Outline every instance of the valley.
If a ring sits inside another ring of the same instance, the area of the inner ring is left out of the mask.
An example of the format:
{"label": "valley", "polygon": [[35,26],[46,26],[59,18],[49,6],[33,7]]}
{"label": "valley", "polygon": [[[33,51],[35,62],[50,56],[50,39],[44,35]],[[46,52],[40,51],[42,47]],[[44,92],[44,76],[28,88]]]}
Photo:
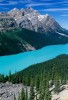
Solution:
{"label": "valley", "polygon": [[10,10],[11,11],[4,12],[0,12],[0,100],[68,100],[68,30],[64,29],[53,17],[48,14],[44,14],[44,15],[41,14],[36,10],[30,7],[26,8],[23,8],[19,9],[15,8]]}

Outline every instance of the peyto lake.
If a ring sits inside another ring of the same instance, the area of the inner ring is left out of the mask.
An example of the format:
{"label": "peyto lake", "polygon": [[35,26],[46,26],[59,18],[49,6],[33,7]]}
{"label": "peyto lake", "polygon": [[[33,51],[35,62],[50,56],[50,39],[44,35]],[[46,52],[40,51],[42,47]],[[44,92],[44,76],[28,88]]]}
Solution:
{"label": "peyto lake", "polygon": [[19,71],[33,64],[34,64],[46,61],[52,59],[61,54],[68,54],[68,44],[63,44],[65,45],[57,45],[47,46],[41,49],[33,51],[26,52],[14,55],[8,56],[1,56],[0,59],[0,74],[4,74],[5,75],[9,73],[10,70],[13,74],[15,71]]}

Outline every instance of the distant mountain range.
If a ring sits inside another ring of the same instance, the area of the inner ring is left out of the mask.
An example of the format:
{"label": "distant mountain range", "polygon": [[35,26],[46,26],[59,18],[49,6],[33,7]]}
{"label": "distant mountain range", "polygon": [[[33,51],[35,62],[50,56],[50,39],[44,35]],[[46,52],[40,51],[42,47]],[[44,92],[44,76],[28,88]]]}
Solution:
{"label": "distant mountain range", "polygon": [[29,8],[23,9],[23,8],[20,10],[16,8],[15,8],[10,11],[5,13],[3,12],[0,13],[0,55],[5,55],[19,53],[25,51],[33,50],[42,48],[43,47],[48,45],[59,44],[68,43],[68,31],[63,28],[56,22],[54,18],[53,18],[47,14],[46,15],[42,15],[37,11],[31,8]]}

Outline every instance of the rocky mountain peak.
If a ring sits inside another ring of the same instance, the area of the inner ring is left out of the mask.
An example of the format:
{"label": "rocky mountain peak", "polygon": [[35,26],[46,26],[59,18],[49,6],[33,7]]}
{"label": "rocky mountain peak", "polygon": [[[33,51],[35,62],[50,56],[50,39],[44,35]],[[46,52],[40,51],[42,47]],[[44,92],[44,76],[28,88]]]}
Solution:
{"label": "rocky mountain peak", "polygon": [[20,12],[20,10],[16,8],[13,9],[8,12],[9,16],[10,15],[14,17]]}
{"label": "rocky mountain peak", "polygon": [[45,17],[49,17],[49,14],[45,14]]}
{"label": "rocky mountain peak", "polygon": [[15,11],[19,11],[19,9],[15,8],[14,8],[8,12]]}
{"label": "rocky mountain peak", "polygon": [[45,33],[51,31],[49,30],[54,31],[61,28],[61,26],[57,23],[55,19],[49,15],[48,14],[42,15],[36,10],[33,10],[35,9],[28,7],[30,8],[23,9],[25,8],[21,8],[20,10],[16,8],[15,8],[11,10],[6,14],[8,14],[12,17],[13,17],[19,27],[22,26],[20,27],[32,30],[35,30],[37,33],[39,29],[39,32],[44,32]]}
{"label": "rocky mountain peak", "polygon": [[30,13],[34,11],[34,9],[30,7],[29,7],[24,10],[29,13]]}

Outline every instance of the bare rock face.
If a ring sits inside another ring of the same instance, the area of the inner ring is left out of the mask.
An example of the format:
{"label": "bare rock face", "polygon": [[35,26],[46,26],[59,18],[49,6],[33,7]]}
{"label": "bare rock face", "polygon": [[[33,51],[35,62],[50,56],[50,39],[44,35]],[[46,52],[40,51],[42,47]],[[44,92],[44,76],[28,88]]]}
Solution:
{"label": "bare rock face", "polygon": [[14,94],[16,98],[16,100],[18,100],[18,97],[21,92],[22,88],[22,84],[18,84],[6,83],[0,83],[0,100],[14,100]]}
{"label": "bare rock face", "polygon": [[5,13],[0,13],[0,29],[7,29],[12,28],[17,26],[16,21],[13,19],[15,18],[13,18],[9,15]]}
{"label": "bare rock face", "polygon": [[28,87],[24,86],[21,82],[21,84],[14,84],[7,82],[5,83],[0,83],[0,100],[14,100],[14,95],[16,98],[16,100],[18,100],[19,97],[21,93],[22,89],[23,88],[26,93],[26,88],[27,88],[28,98],[30,97],[30,86],[26,86]]}
{"label": "bare rock face", "polygon": [[55,19],[47,14],[43,15],[41,15],[38,11],[33,9],[34,8],[29,8],[23,9],[23,8],[19,10],[20,9],[15,8],[6,13],[0,13],[0,29],[3,29],[1,28],[6,29],[6,28],[9,29],[7,28],[19,27],[35,31],[36,32],[45,33],[45,34],[50,32],[54,32],[58,30],[62,30],[62,28]]}
{"label": "bare rock face", "polygon": [[44,27],[45,31],[49,31],[49,29],[54,30],[58,30],[58,27],[60,30],[61,26],[55,21],[56,20],[47,14],[41,17],[44,17],[39,21],[41,22],[43,27]]}
{"label": "bare rock face", "polygon": [[10,14],[13,18],[14,17],[19,14],[20,14],[20,11],[16,8],[13,9],[8,12],[9,16]]}
{"label": "bare rock face", "polygon": [[47,14],[43,15],[41,15],[38,11],[31,8],[29,8],[23,9],[23,8],[20,10],[16,8],[15,8],[8,12],[9,15],[13,17],[19,27],[25,28],[31,30],[36,31],[34,32],[47,33],[50,31],[54,31],[62,28],[61,27],[57,22],[56,22],[54,18],[53,18]]}

